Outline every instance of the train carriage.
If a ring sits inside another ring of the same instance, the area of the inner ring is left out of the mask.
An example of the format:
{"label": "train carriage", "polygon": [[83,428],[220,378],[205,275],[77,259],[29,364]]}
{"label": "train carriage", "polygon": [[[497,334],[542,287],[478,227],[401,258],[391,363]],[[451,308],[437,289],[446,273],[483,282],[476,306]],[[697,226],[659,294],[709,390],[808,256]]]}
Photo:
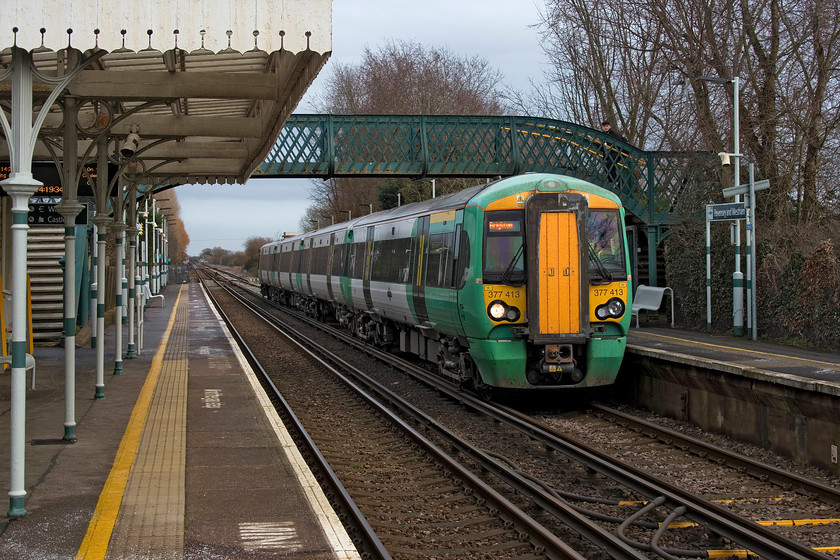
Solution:
{"label": "train carriage", "polygon": [[624,211],[616,195],[586,181],[554,174],[526,174],[462,190],[454,194],[375,213],[262,247],[259,273],[264,297],[301,308],[320,319],[333,318],[367,341],[417,355],[438,364],[440,372],[455,382],[477,388],[554,389],[608,385],[614,381],[623,356],[630,319],[629,263],[624,226]]}

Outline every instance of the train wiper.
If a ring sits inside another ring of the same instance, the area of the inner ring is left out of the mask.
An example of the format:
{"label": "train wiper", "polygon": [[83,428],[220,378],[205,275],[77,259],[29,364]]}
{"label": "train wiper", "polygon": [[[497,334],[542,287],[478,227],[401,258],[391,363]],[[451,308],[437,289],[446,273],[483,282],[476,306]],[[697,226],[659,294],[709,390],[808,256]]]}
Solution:
{"label": "train wiper", "polygon": [[510,262],[501,277],[502,283],[508,285],[516,287],[521,286],[525,283],[524,279],[515,283],[510,279],[514,268],[523,254],[524,248],[524,243],[522,243],[516,253],[512,258]]}
{"label": "train wiper", "polygon": [[603,283],[609,283],[613,281],[612,275],[604,265],[594,249],[590,242],[588,246],[589,252],[590,261],[594,262],[595,265],[602,279],[607,281]]}

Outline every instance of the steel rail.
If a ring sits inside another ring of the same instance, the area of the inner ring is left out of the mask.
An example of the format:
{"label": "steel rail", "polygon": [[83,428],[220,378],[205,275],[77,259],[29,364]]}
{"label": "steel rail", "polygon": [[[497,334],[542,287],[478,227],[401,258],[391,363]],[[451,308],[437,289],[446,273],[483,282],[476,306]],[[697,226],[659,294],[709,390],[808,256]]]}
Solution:
{"label": "steel rail", "polygon": [[[516,491],[528,497],[545,511],[572,528],[596,546],[609,553],[611,558],[642,560],[649,558],[641,553],[638,543],[626,542],[590,519],[587,515],[565,501],[560,496],[512,468],[507,467],[481,449],[466,443],[461,438],[397,395],[381,384],[331,352],[325,351],[324,357],[350,371],[373,391],[419,423],[432,428],[453,447],[480,465],[482,469],[493,474]],[[355,338],[298,314],[293,315],[351,344],[357,342]],[[405,361],[368,346],[363,346],[359,349],[375,355],[378,359],[387,361],[396,367],[405,367]],[[271,319],[291,330],[281,319],[275,317]],[[443,389],[448,391],[450,385],[443,385]],[[420,368],[419,373],[427,374]],[[459,400],[458,396],[449,394]],[[438,379],[431,377],[434,382]]]}
{"label": "steel rail", "polygon": [[[433,443],[350,379],[327,363],[326,359],[344,362],[336,356],[319,356],[303,343],[291,336],[294,331],[292,327],[284,324],[282,329],[275,325],[276,317],[266,316],[255,305],[231,292],[244,305],[252,310],[257,316],[315,359],[334,372],[339,379],[360,398],[418,443],[437,460],[444,465],[476,491],[481,493],[484,498],[529,535],[534,543],[544,548],[549,557],[571,560],[587,560],[585,558],[519,508]],[[346,367],[356,376],[369,379],[366,375],[356,368],[345,363],[341,367]],[[391,398],[400,399],[391,392]],[[305,340],[304,335],[297,334]],[[385,392],[390,393],[387,389],[382,388]]]}
{"label": "steel rail", "polygon": [[717,534],[730,539],[769,560],[825,560],[826,556],[737,514],[673,485],[654,478],[641,470],[619,462],[598,450],[557,431],[542,425],[518,411],[496,404],[492,404],[458,390],[418,367],[415,373],[426,379],[440,391],[470,407],[482,412],[496,411],[501,422],[527,433],[545,445],[576,460],[654,500],[661,496],[666,498],[665,505],[672,509],[683,506],[687,508],[685,516],[698,523],[706,525]]}
{"label": "steel rail", "polygon": [[624,423],[650,435],[669,440],[676,445],[683,447],[699,455],[704,455],[715,460],[725,462],[734,468],[744,469],[749,473],[784,487],[789,487],[795,491],[836,504],[840,503],[840,490],[807,478],[796,473],[791,473],[755,460],[722,447],[711,444],[665,427],[654,424],[626,414],[602,404],[591,403],[592,409],[619,422]]}
{"label": "steel rail", "polygon": [[513,426],[517,426],[545,444],[630,487],[652,499],[662,496],[666,498],[666,506],[672,509],[682,506],[687,508],[685,516],[689,519],[707,526],[717,534],[730,539],[764,558],[772,560],[825,560],[825,555],[762,526],[749,519],[716,505],[677,486],[652,477],[644,471],[617,461],[598,450],[557,431],[537,423],[522,413],[502,406],[497,405],[500,415]]}
{"label": "steel rail", "polygon": [[407,363],[399,358],[368,345],[359,346],[358,339],[314,321],[309,321],[314,325],[353,342],[355,346],[389,363],[398,363],[401,368],[408,369],[444,394],[480,412],[497,416],[499,421],[524,432],[553,449],[574,459],[654,500],[660,496],[665,498],[665,505],[673,510],[684,505],[687,509],[685,516],[689,519],[707,526],[717,534],[732,540],[769,560],[825,560],[824,555],[806,546],[791,540],[742,516],[725,509],[680,488],[652,477],[640,469],[621,463],[601,452],[557,431],[537,423],[527,416],[507,407],[489,403],[459,390],[450,384],[420,368]]}

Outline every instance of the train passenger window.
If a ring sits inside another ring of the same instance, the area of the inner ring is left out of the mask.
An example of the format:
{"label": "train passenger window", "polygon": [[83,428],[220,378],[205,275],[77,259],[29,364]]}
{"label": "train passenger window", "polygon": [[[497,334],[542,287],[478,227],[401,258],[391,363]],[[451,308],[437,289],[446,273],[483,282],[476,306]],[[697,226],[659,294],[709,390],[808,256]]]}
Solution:
{"label": "train passenger window", "polygon": [[433,234],[429,236],[428,253],[426,261],[426,286],[431,287],[449,287],[449,274],[450,264],[452,259],[451,254],[451,250],[454,240],[454,232],[450,233]]}
{"label": "train passenger window", "polygon": [[405,284],[409,282],[408,270],[410,271],[412,238],[398,238],[396,239],[387,239],[376,241],[374,245],[371,279],[373,281]]}
{"label": "train passenger window", "polygon": [[347,244],[342,243],[338,243],[333,246],[333,251],[330,274],[334,276],[345,276],[345,256]]}
{"label": "train passenger window", "polygon": [[277,270],[280,272],[290,272],[291,258],[291,250],[287,250],[280,253],[276,253],[275,256],[277,264]]}
{"label": "train passenger window", "polygon": [[310,274],[322,275],[326,275],[329,256],[329,246],[319,246],[310,248],[311,255]]}
{"label": "train passenger window", "polygon": [[453,263],[453,287],[460,289],[464,288],[469,275],[470,259],[470,250],[469,235],[467,231],[462,230],[456,240],[458,251],[456,259]]}
{"label": "train passenger window", "polygon": [[363,241],[351,245],[350,252],[349,277],[359,279],[363,278],[365,266],[365,255],[366,243]]}
{"label": "train passenger window", "polygon": [[522,284],[525,280],[524,225],[524,211],[497,211],[485,213],[483,265],[483,276],[485,282],[501,282],[515,284]]}
{"label": "train passenger window", "polygon": [[598,275],[603,276],[606,271],[614,279],[626,279],[624,242],[622,234],[623,228],[618,211],[613,210],[598,209],[590,209],[587,216],[587,234],[589,242],[589,261],[590,275]]}

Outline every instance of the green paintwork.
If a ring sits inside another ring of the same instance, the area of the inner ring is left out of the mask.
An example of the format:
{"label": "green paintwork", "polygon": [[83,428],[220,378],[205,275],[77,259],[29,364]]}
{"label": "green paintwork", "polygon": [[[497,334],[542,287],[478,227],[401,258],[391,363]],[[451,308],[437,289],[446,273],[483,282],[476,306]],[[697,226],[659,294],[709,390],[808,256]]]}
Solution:
{"label": "green paintwork", "polygon": [[[447,177],[476,177],[509,176],[527,172],[544,172],[575,176],[617,192],[627,210],[648,225],[658,229],[670,223],[674,201],[686,191],[716,182],[719,159],[712,153],[653,152],[639,149],[589,127],[554,119],[514,116],[351,115],[314,115],[294,114],[288,118],[267,158],[252,177],[356,177],[360,176]],[[603,143],[620,146],[621,156],[617,169],[618,180],[611,184],[604,165]]]}
{"label": "green paintwork", "polygon": [[[454,218],[429,222],[429,235],[454,232],[458,224],[469,237],[469,271],[465,284],[459,289],[424,287],[424,306],[430,325],[441,334],[465,336],[469,343],[469,352],[486,384],[506,388],[540,390],[548,387],[529,385],[525,375],[529,344],[524,335],[514,333],[510,324],[495,324],[486,314],[482,276],[482,237],[486,206],[503,198],[533,192],[560,192],[567,190],[596,194],[620,204],[619,196],[582,180],[550,174],[529,174],[500,181],[485,189],[477,188],[459,200],[457,205],[447,206],[444,200],[430,213],[454,211]],[[588,387],[611,384],[618,372],[626,344],[626,334],[630,324],[630,303],[628,298],[627,311],[621,321],[605,323],[603,330],[587,342],[585,363],[579,365],[587,372],[584,381],[575,387]],[[416,285],[405,285],[406,304],[415,321],[420,322],[415,305]],[[351,279],[342,276],[339,281],[341,294],[335,294],[339,300],[351,306]],[[406,210],[411,221],[411,236],[419,236],[419,217],[431,215],[425,212],[410,215],[411,210]],[[293,282],[299,292],[305,293],[305,276],[294,273]],[[346,230],[344,242],[352,241],[351,230]],[[371,223],[357,224],[360,232]],[[565,384],[562,388],[574,387]]]}

